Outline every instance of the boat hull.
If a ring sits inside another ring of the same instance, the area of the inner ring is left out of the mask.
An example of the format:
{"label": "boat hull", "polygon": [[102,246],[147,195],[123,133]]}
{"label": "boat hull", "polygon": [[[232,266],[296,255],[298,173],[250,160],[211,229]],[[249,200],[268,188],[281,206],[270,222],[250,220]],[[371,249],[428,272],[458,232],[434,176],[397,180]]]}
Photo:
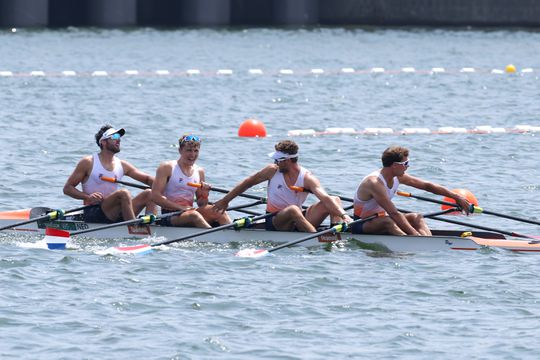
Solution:
{"label": "boat hull", "polygon": [[[457,250],[468,251],[477,250],[484,247],[489,247],[505,249],[513,251],[540,252],[540,244],[526,240],[506,239],[503,235],[486,232],[472,232],[473,236],[460,237],[461,231],[434,231],[434,236],[405,236],[353,234],[347,233],[325,234],[303,242],[298,245],[310,247],[333,243],[339,241],[348,241],[363,248],[381,251],[410,252]],[[307,233],[283,231],[267,231],[261,228],[252,228],[239,230],[229,229],[222,230],[199,236],[195,235],[205,229],[186,227],[168,227],[157,225],[125,225],[102,230],[98,230],[79,235],[80,238],[117,239],[123,241],[141,239],[151,243],[166,240],[171,240],[193,235],[193,241],[217,243],[219,244],[230,243],[263,242],[267,243],[281,244],[296,240]],[[28,224],[5,231],[43,235],[47,226],[65,230],[72,232],[91,229],[104,225],[73,220],[61,220]],[[12,219],[1,219],[0,226],[4,226],[18,221]]]}

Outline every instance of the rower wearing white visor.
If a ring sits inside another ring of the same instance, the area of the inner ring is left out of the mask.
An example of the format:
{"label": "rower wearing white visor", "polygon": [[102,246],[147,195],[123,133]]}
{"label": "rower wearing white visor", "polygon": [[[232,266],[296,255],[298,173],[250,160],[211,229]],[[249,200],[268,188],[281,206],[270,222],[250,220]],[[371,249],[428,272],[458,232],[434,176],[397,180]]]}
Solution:
{"label": "rower wearing white visor", "polygon": [[[344,210],[338,197],[328,195],[321,185],[318,179],[310,172],[298,164],[298,145],[292,140],[283,140],[275,145],[275,151],[268,155],[275,161],[248,177],[235,186],[228,194],[214,204],[216,211],[223,211],[227,208],[230,201],[251,187],[268,180],[267,195],[267,212],[276,214],[266,220],[266,229],[284,231],[296,230],[307,232],[315,232],[317,227],[330,215],[332,223],[351,222],[352,220]],[[309,192],[313,194],[320,200],[303,211],[302,206]]]}
{"label": "rower wearing white visor", "polygon": [[[179,138],[179,159],[162,162],[157,169],[154,184],[152,188],[152,197],[156,204],[162,207],[162,213],[184,210],[181,214],[162,219],[161,224],[167,226],[192,226],[202,228],[210,228],[213,223],[224,225],[232,222],[227,213],[222,214],[214,212],[208,202],[210,186],[205,181],[205,170],[196,164],[199,156],[202,141],[200,137],[192,134],[186,134]],[[194,200],[196,200],[198,208],[194,208]]]}
{"label": "rower wearing white visor", "polygon": [[[76,199],[83,200],[86,205],[93,204],[97,206],[86,208],[84,212],[85,222],[108,223],[134,219],[146,206],[146,213],[155,213],[156,207],[151,200],[151,193],[149,189],[143,191],[133,198],[128,190],[124,188],[118,188],[118,184],[103,180],[104,177],[120,180],[125,175],[151,186],[154,178],[150,175],[138,169],[127,161],[119,159],[116,155],[120,150],[121,137],[126,133],[124,129],[116,129],[109,125],[104,125],[95,135],[95,140],[100,149],[99,153],[82,158],[65,184],[63,190],[65,194]],[[82,184],[82,191],[77,188],[78,184]]]}

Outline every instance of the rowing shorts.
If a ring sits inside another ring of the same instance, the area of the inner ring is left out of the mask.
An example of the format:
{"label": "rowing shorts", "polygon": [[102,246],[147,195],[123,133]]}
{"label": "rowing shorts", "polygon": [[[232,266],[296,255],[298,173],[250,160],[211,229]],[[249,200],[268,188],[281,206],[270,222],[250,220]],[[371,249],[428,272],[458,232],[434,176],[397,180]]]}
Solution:
{"label": "rowing shorts", "polygon": [[[363,234],[363,222],[359,222],[352,224],[351,231],[354,234]],[[361,219],[357,216],[354,216],[354,220]]]}
{"label": "rowing shorts", "polygon": [[[281,231],[274,227],[273,220],[276,214],[273,215],[265,219],[265,230],[270,231]],[[302,212],[302,213],[305,217],[307,211],[305,208]],[[295,226],[292,230],[288,230],[291,231],[298,231],[298,230]]]}
{"label": "rowing shorts", "polygon": [[[171,218],[175,217],[173,216],[169,216],[167,217],[163,217],[159,220],[159,224],[162,226],[175,226],[171,224]],[[172,212],[173,212],[173,210],[163,209],[162,207],[161,211],[161,215],[166,214]]]}
{"label": "rowing shorts", "polygon": [[[96,223],[111,223],[116,222],[107,218],[102,209],[101,206],[91,206],[93,207],[85,208],[84,211],[84,218],[85,222]],[[121,221],[121,218],[120,220],[117,221]]]}
{"label": "rowing shorts", "polygon": [[267,217],[265,220],[265,230],[270,231],[276,231],[278,230],[274,227],[273,220],[273,219],[275,215],[274,215]]}

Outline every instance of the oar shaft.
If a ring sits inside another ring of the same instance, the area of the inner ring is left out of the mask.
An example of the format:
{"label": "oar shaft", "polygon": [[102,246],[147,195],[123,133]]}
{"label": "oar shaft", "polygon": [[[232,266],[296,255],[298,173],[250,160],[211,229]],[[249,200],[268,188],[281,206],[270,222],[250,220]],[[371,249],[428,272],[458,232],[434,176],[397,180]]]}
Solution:
{"label": "oar shaft", "polygon": [[[340,232],[337,227],[342,225],[341,224],[329,228],[325,230],[311,234],[301,238],[272,248],[268,250],[269,253],[283,248],[292,246],[297,244],[311,239],[331,232],[333,233]],[[356,223],[362,223],[383,215],[385,213],[376,213],[365,218],[361,219],[354,220],[346,225],[348,226],[352,225]]]}
{"label": "oar shaft", "polygon": [[131,182],[119,180],[115,179],[117,178],[101,176],[100,179],[107,182],[116,183],[141,189],[143,189],[144,190],[152,188],[150,186],[142,184]]}
{"label": "oar shaft", "polygon": [[439,218],[435,216],[425,216],[426,218],[430,218],[434,220],[450,223],[478,229],[482,230],[495,232],[515,237],[521,237],[525,238],[536,239],[535,238],[525,235],[516,233],[514,232],[510,232],[498,229],[496,229],[479,225],[472,224],[465,222],[454,220]]}
{"label": "oar shaft", "polygon": [[512,220],[519,221],[527,223],[536,225],[540,225],[540,222],[535,220],[517,217],[509,215],[507,215],[483,209],[482,211],[483,213],[496,216]]}
{"label": "oar shaft", "polygon": [[401,196],[414,198],[416,199],[434,203],[443,205],[452,206],[454,207],[459,206],[455,203],[449,202],[441,200],[431,198],[417,195],[414,195],[410,193],[401,191],[398,191],[397,194]]}
{"label": "oar shaft", "polygon": [[[266,203],[267,201],[268,200],[264,197],[249,194],[241,193],[243,194],[239,194],[238,196],[250,199],[257,200],[261,201],[261,203]],[[226,194],[230,192],[229,190],[223,189],[221,188],[211,187],[211,190],[214,191]]]}
{"label": "oar shaft", "polygon": [[[219,231],[237,226],[239,223],[239,219],[229,224],[227,224],[205,230],[192,234],[181,237],[176,239],[168,240],[153,244],[150,246],[154,247],[182,241],[207,234]],[[251,218],[251,221],[254,221],[272,216],[275,213],[267,213]]]}
{"label": "oar shaft", "polygon": [[185,211],[181,210],[160,215],[160,216],[153,218],[152,219],[153,215],[146,215],[142,217],[135,219],[118,222],[97,227],[78,231],[70,233],[71,236],[77,235],[85,233],[98,231],[121,226],[134,224],[141,223],[149,224],[161,219],[173,216],[180,214]]}

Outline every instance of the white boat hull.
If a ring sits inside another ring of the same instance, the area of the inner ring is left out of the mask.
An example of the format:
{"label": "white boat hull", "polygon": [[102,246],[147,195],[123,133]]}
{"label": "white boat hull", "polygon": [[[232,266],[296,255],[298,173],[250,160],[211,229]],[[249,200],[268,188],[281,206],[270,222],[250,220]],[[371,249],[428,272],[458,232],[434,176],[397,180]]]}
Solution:
{"label": "white boat hull", "polygon": [[[475,236],[460,237],[461,231],[433,231],[435,235],[430,237],[424,236],[362,235],[346,233],[327,234],[316,237],[298,244],[307,247],[324,245],[339,241],[348,241],[362,248],[382,251],[411,252],[458,250],[477,250],[483,247],[493,247],[515,251],[540,252],[540,244],[526,240],[507,239],[502,235],[494,233],[478,232],[471,232]],[[167,227],[156,225],[124,225],[103,230],[94,231],[79,235],[78,237],[116,239],[120,240],[125,244],[127,240],[143,239],[150,244],[166,240],[172,240],[196,234],[206,229],[183,227]],[[218,243],[231,243],[262,242],[276,244],[283,244],[304,237],[308,233],[280,231],[267,231],[263,229],[250,228],[240,230],[226,229],[199,236],[194,237],[192,241]],[[86,223],[81,221],[62,220],[40,223],[33,223],[11,229],[6,231],[44,235],[46,225],[72,232],[100,227],[105,224]],[[0,226],[16,223],[16,220],[0,219]]]}

